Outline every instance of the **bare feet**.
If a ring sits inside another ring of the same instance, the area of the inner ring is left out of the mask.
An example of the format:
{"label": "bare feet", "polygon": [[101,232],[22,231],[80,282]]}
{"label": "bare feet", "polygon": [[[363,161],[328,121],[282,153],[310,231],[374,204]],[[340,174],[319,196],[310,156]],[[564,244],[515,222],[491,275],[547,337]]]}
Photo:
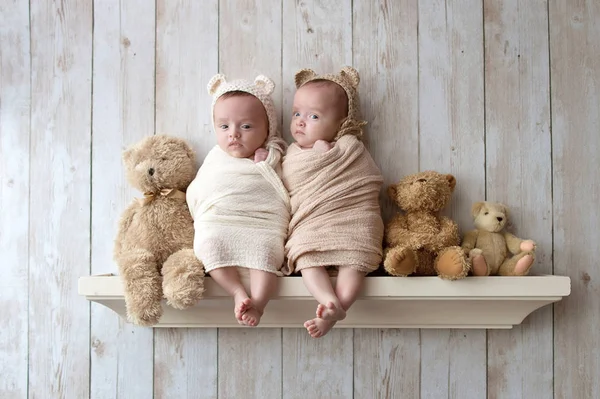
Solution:
{"label": "bare feet", "polygon": [[304,323],[304,326],[309,334],[313,338],[319,338],[327,334],[336,323],[338,321],[332,320],[326,320],[319,318],[314,318],[316,319],[309,320]]}
{"label": "bare feet", "polygon": [[238,321],[239,324],[245,324],[243,321],[243,315],[252,307],[252,303],[249,297],[244,293],[234,297],[234,304],[235,302],[234,311],[235,317]]}
{"label": "bare feet", "polygon": [[251,305],[242,316],[242,324],[244,324],[251,327],[254,327],[258,325],[260,321],[261,317],[263,313],[254,306]]}
{"label": "bare feet", "polygon": [[318,304],[317,308],[316,313],[317,318],[329,321],[337,321],[342,320],[346,317],[346,313],[341,307],[337,307],[334,303],[328,301],[327,305]]}

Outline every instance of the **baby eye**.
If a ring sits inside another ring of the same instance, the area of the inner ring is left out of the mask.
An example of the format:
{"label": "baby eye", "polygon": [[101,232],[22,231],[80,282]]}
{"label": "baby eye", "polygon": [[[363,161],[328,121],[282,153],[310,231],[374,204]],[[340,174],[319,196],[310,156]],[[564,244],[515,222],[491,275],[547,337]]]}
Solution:
{"label": "baby eye", "polygon": [[223,124],[219,126],[219,128],[224,130],[228,128],[228,125],[224,124]]}
{"label": "baby eye", "polygon": [[299,117],[300,115],[300,113],[298,112],[293,112],[293,116],[295,117]]}
{"label": "baby eye", "polygon": [[244,124],[240,126],[242,127],[240,128],[245,129],[249,129],[252,127],[248,124]]}
{"label": "baby eye", "polygon": [[311,114],[309,117],[309,118],[314,120],[318,119],[318,116],[314,114]]}

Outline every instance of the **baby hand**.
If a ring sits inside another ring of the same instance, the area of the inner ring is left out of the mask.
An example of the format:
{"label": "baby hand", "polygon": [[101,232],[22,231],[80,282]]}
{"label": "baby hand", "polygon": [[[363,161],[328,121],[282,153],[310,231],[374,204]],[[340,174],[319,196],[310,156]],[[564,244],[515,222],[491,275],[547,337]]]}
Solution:
{"label": "baby hand", "polygon": [[522,251],[526,251],[526,252],[534,250],[536,246],[535,242],[531,240],[526,240],[520,243],[520,250]]}
{"label": "baby hand", "polygon": [[333,146],[332,144],[324,140],[318,140],[313,144],[313,149],[318,152],[322,152],[323,153],[329,151]]}
{"label": "baby hand", "polygon": [[254,155],[254,162],[256,163],[260,162],[265,161],[268,155],[268,151],[267,150],[263,148],[258,148],[260,149],[257,149]]}

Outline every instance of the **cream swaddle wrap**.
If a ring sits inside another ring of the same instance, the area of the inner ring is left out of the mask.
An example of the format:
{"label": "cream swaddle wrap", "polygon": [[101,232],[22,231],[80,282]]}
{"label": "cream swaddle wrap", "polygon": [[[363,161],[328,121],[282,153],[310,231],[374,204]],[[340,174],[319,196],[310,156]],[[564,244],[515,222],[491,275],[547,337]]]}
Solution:
{"label": "cream swaddle wrap", "polygon": [[220,96],[227,92],[240,91],[252,94],[262,102],[266,109],[269,125],[269,133],[265,146],[269,152],[267,160],[256,163],[252,159],[232,157],[217,145],[207,155],[194,180],[187,189],[186,198],[195,225],[194,252],[204,265],[206,272],[222,267],[236,266],[267,271],[280,275],[284,257],[284,244],[287,234],[290,216],[289,196],[277,172],[280,167],[279,161],[286,145],[279,135],[274,107],[270,97],[274,87],[272,80],[260,75],[252,82],[241,80],[227,82],[225,76],[219,74],[212,78],[208,85],[208,92],[213,95],[212,109]]}

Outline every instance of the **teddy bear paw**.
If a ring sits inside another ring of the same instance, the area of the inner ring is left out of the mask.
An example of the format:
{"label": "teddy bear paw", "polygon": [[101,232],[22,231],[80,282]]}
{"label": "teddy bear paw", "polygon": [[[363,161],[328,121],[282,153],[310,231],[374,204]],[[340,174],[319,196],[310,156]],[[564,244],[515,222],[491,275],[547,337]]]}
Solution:
{"label": "teddy bear paw", "polygon": [[130,303],[127,307],[127,318],[130,322],[140,326],[152,326],[158,323],[163,313],[163,310],[160,302],[153,302],[148,304],[136,303]]}
{"label": "teddy bear paw", "polygon": [[387,254],[384,263],[384,268],[390,275],[404,277],[409,275],[415,272],[417,264],[416,254],[412,250],[405,248],[401,249],[397,248],[392,248]]}
{"label": "teddy bear paw", "polygon": [[468,273],[470,268],[462,248],[458,247],[448,247],[440,252],[435,262],[435,269],[440,277],[444,279],[453,280],[464,278]]}

